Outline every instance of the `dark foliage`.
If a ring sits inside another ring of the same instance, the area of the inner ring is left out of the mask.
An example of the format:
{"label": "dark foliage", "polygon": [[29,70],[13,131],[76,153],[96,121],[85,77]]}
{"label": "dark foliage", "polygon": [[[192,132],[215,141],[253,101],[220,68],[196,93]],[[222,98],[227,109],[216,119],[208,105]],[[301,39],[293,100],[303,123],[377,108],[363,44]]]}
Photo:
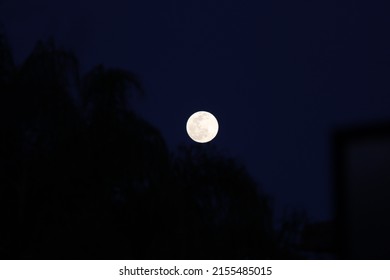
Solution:
{"label": "dark foliage", "polygon": [[20,67],[13,64],[11,52],[2,34],[0,41],[1,144],[0,149],[0,216],[1,220],[0,253],[2,258],[45,259],[253,259],[281,257],[272,228],[272,214],[268,199],[237,161],[224,155],[211,145],[181,147],[175,155],[170,154],[159,131],[133,112],[130,96],[144,93],[135,74],[119,69],[107,69],[99,65],[82,78],[79,73],[77,60],[71,53],[56,47],[53,42],[39,42],[32,53]]}

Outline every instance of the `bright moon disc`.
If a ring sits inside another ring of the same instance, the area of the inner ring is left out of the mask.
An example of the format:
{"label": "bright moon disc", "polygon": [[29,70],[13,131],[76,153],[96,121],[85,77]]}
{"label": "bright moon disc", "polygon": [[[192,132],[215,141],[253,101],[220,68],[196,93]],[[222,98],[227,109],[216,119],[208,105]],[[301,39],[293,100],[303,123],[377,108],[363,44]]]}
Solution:
{"label": "bright moon disc", "polygon": [[190,116],[187,122],[186,127],[187,132],[190,138],[196,142],[201,143],[205,143],[210,141],[215,138],[218,132],[219,127],[217,119],[210,113],[205,111],[198,111]]}

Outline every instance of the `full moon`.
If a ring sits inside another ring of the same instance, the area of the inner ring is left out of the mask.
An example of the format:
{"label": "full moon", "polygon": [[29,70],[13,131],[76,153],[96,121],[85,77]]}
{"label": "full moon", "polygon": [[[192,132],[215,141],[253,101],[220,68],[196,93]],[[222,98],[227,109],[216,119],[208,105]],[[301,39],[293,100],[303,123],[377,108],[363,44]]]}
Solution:
{"label": "full moon", "polygon": [[217,119],[211,113],[204,111],[198,111],[191,115],[188,120],[186,125],[186,129],[189,136],[193,141],[200,143],[205,143],[210,141],[215,138],[218,132],[219,127]]}

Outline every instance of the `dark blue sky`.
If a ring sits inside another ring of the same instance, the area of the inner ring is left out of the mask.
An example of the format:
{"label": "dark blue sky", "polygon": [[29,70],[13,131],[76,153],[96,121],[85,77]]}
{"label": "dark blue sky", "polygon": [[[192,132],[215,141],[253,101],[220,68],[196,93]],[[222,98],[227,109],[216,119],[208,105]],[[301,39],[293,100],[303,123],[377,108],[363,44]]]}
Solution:
{"label": "dark blue sky", "polygon": [[220,148],[244,162],[252,174],[275,199],[279,210],[285,206],[306,208],[313,219],[326,219],[332,217],[330,133],[335,126],[390,119],[390,25],[389,8],[384,1],[360,3],[356,1],[259,1],[255,0],[139,1],[94,1],[4,0],[0,4],[0,19],[4,24],[17,62],[21,62],[32,49],[37,39],[44,39],[53,34],[59,44],[75,51],[79,58],[82,72],[99,63],[112,67],[120,67],[132,70],[141,77],[148,94],[146,100],[137,100],[136,107],[143,116],[160,129],[172,150],[177,144],[190,142],[184,129],[186,120],[195,110],[207,110],[215,114],[220,123],[220,132],[215,141]]}

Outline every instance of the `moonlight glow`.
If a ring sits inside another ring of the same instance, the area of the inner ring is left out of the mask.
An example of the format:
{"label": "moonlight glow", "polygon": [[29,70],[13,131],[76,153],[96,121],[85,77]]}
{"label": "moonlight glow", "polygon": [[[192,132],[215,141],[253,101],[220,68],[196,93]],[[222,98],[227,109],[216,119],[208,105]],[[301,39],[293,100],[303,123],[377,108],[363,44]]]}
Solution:
{"label": "moonlight glow", "polygon": [[196,142],[201,143],[205,143],[210,141],[215,138],[218,132],[219,127],[217,119],[210,113],[205,111],[199,111],[190,116],[187,122],[186,127],[187,132],[190,138]]}

